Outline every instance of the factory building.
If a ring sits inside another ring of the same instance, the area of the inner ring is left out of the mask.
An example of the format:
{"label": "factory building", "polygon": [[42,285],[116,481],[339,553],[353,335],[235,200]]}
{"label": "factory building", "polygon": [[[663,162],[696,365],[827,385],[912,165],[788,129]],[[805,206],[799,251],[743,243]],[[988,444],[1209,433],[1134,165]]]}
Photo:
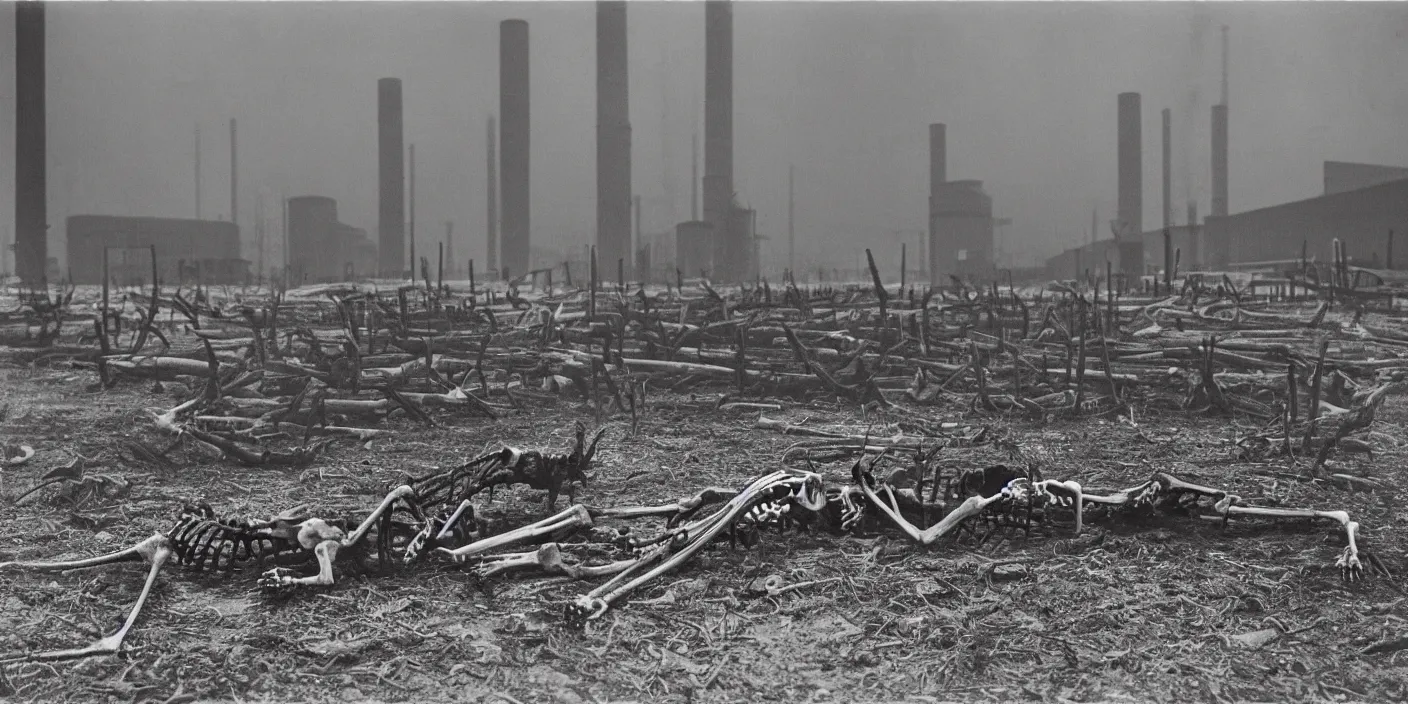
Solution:
{"label": "factory building", "polygon": [[1119,251],[1115,240],[1107,239],[1068,249],[1047,260],[1044,275],[1049,279],[1067,280],[1081,278],[1087,272],[1104,278],[1107,262],[1113,267],[1117,267],[1119,262]]}
{"label": "factory building", "polygon": [[1323,168],[1323,180],[1324,186],[1323,195],[1328,195],[1361,189],[1394,181],[1408,179],[1408,168],[1347,162],[1325,161]]}
{"label": "factory building", "polygon": [[994,221],[992,215],[992,198],[984,191],[981,181],[974,180],[942,181],[931,190],[931,221],[933,234],[930,247],[931,270],[935,284],[947,285],[949,275],[986,280],[993,275]]}
{"label": "factory building", "polygon": [[[1408,168],[1330,161],[1323,164],[1324,193],[1316,197],[1227,216],[1209,216],[1203,224],[1171,227],[1173,247],[1180,252],[1178,272],[1207,271],[1299,260],[1303,247],[1307,258],[1323,262],[1331,260],[1333,239],[1340,239],[1353,262],[1372,267],[1402,266],[1404,249],[1389,262],[1389,232],[1394,232],[1401,239],[1408,230]],[[1045,274],[1054,279],[1074,278],[1076,271],[1103,269],[1106,260],[1119,264],[1112,239],[1067,250],[1047,260]],[[1163,229],[1142,233],[1145,273],[1162,271]]]}
{"label": "factory building", "polygon": [[288,199],[288,232],[291,281],[300,284],[350,280],[375,273],[378,262],[378,249],[365,230],[338,222],[336,200],[321,196],[302,196]]}
{"label": "factory building", "polygon": [[[1331,260],[1333,239],[1343,242],[1349,257],[1360,264],[1384,266],[1387,262],[1390,230],[1401,237],[1408,232],[1408,176],[1377,183],[1366,176],[1376,170],[1382,178],[1395,175],[1390,167],[1372,167],[1365,169],[1346,169],[1343,163],[1327,162],[1325,168],[1326,194],[1317,197],[1222,217],[1209,217],[1204,226],[1203,242],[1207,268],[1215,269],[1256,263],[1299,259],[1304,246],[1306,256],[1323,262]],[[1373,184],[1348,190],[1338,190],[1367,182]]]}
{"label": "factory building", "polygon": [[102,284],[104,251],[108,253],[110,279],[122,285],[150,280],[152,246],[156,247],[157,271],[162,282],[173,285],[186,281],[195,281],[196,271],[204,284],[235,284],[248,282],[250,262],[241,258],[240,232],[238,226],[230,222],[171,218],[92,215],[77,215],[66,218],[66,230],[69,272],[75,284]]}

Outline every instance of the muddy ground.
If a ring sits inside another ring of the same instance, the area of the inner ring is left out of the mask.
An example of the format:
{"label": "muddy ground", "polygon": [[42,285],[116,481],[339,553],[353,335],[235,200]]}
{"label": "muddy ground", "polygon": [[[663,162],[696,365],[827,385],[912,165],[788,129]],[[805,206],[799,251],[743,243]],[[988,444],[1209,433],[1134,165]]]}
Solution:
{"label": "muddy ground", "polygon": [[[0,698],[12,701],[585,701],[1402,701],[1408,697],[1408,653],[1360,654],[1371,645],[1408,635],[1408,604],[1392,579],[1344,585],[1334,564],[1344,537],[1330,522],[1234,520],[1230,525],[1178,515],[1127,516],[1099,523],[1075,540],[1068,519],[1054,514],[1029,537],[913,547],[891,531],[848,536],[767,533],[760,548],[719,547],[578,632],[563,625],[563,605],[590,587],[560,578],[507,577],[479,586],[454,568],[427,565],[394,573],[339,574],[339,584],[280,600],[260,596],[251,570],[217,580],[171,570],[162,577],[123,654],[76,662],[4,665]],[[12,359],[0,365],[1,440],[32,445],[38,453],[25,465],[4,469],[0,560],[76,558],[117,550],[168,526],[183,503],[200,498],[226,513],[263,518],[303,502],[328,511],[367,511],[399,475],[452,465],[499,443],[558,450],[568,448],[575,419],[594,423],[592,410],[568,398],[494,422],[442,414],[435,429],[401,418],[384,423],[398,435],[365,445],[342,439],[308,469],[248,469],[188,443],[170,452],[171,468],[133,460],[122,439],[167,445],[143,409],[168,409],[190,394],[182,385],[130,382],[100,392],[91,371],[29,367]],[[862,432],[872,422],[937,427],[942,420],[991,426],[1041,462],[1043,475],[1100,487],[1132,486],[1159,469],[1191,481],[1233,489],[1253,504],[1345,509],[1362,524],[1364,544],[1396,577],[1405,573],[1404,451],[1381,439],[1379,455],[1336,455],[1331,470],[1377,479],[1390,488],[1371,494],[1299,479],[1285,459],[1255,462],[1235,448],[1252,424],[1136,407],[1136,425],[1108,419],[1041,423],[970,414],[962,404],[897,410],[884,418],[836,403],[782,401],[785,411],[765,415],[815,427]],[[776,466],[796,437],[751,428],[758,414],[715,410],[716,392],[653,398],[633,434],[629,415],[611,416],[590,483],[578,499],[593,506],[657,504],[718,484],[735,485]],[[130,564],[57,574],[0,573],[0,653],[73,647],[118,628],[147,573],[144,565]],[[126,498],[93,498],[76,510],[49,488],[14,506],[10,501],[42,474],[85,457],[88,473],[120,476],[133,484]],[[522,524],[545,514],[542,493],[518,489],[494,494],[492,510]],[[944,452],[946,472],[1008,461],[1007,451],[990,446]],[[1394,396],[1380,413],[1376,430],[1403,438],[1404,399]],[[759,594],[758,583],[771,574],[801,587],[775,597]],[[849,477],[849,460],[817,465],[836,484]]]}

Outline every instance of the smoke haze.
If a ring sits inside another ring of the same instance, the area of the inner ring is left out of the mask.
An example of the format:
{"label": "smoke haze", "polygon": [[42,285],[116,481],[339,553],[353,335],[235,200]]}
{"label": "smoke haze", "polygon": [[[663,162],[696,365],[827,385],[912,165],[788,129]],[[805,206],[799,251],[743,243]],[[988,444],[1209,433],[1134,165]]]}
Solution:
{"label": "smoke haze", "polygon": [[[928,122],[948,124],[949,178],[984,180],[997,216],[1013,218],[999,247],[1028,263],[1085,239],[1092,205],[1107,219],[1115,214],[1116,94],[1133,90],[1143,94],[1145,226],[1161,222],[1159,110],[1173,109],[1175,219],[1182,223],[1187,197],[1209,212],[1210,107],[1220,93],[1220,25],[1231,27],[1230,196],[1233,213],[1317,195],[1324,159],[1408,165],[1408,6],[1398,3],[829,3],[735,2],[735,182],[740,202],[758,209],[758,231],[773,238],[764,251],[764,267],[778,267],[786,251],[787,167],[796,165],[798,251],[806,261],[850,264],[862,248],[897,249],[896,231],[925,229]],[[277,231],[278,197],[314,194],[336,198],[341,220],[375,233],[377,218],[376,79],[403,79],[405,142],[417,144],[417,232],[438,239],[447,220],[456,221],[457,256],[484,259],[484,121],[498,110],[498,21],[518,17],[530,22],[532,92],[532,235],[535,246],[579,247],[591,241],[595,226],[595,6],[589,2],[62,3],[47,9],[50,254],[64,259],[63,219],[77,213],[193,217],[194,127],[203,127],[203,215],[229,217],[228,119],[239,119],[240,225],[251,244],[256,192],[266,193],[266,214]],[[644,231],[661,231],[690,216],[690,133],[702,130],[704,4],[632,2],[628,7],[634,190],[644,198]],[[14,6],[7,4],[0,26],[0,162],[14,164]],[[13,228],[13,168],[0,169],[0,221]]]}

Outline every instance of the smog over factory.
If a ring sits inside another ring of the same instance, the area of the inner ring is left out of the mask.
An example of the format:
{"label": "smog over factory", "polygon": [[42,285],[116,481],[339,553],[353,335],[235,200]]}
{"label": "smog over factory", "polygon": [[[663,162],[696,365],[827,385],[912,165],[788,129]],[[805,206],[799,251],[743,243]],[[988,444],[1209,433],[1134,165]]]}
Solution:
{"label": "smog over factory", "polygon": [[5,1],[0,9],[0,375],[0,701],[894,701],[1408,701],[1403,575],[1408,572],[1408,313],[1408,2],[837,0]]}
{"label": "smog over factory", "polygon": [[[1144,232],[1186,227],[1191,204],[1201,216],[1192,247],[1211,266],[1263,255],[1207,222],[1227,215],[1259,229],[1276,207],[1324,196],[1325,163],[1408,167],[1408,144],[1401,136],[1408,91],[1396,77],[1408,51],[1402,38],[1408,10],[1399,4],[770,2],[577,2],[311,3],[53,3],[42,12],[43,31],[25,30],[23,14],[0,29],[7,59],[30,59],[0,74],[0,127],[19,136],[0,145],[0,155],[44,185],[0,173],[0,214],[11,242],[31,242],[44,222],[44,254],[63,274],[69,267],[67,218],[74,216],[167,218],[235,222],[250,275],[264,277],[300,259],[285,221],[287,199],[313,195],[334,200],[340,221],[365,232],[378,251],[376,267],[356,266],[359,275],[410,273],[412,241],[418,258],[437,254],[449,221],[457,276],[473,257],[482,271],[518,273],[586,259],[595,244],[602,271],[637,267],[738,280],[858,273],[865,248],[895,266],[903,244],[916,278],[1031,268],[1121,235],[1128,273],[1144,270],[1132,246]],[[5,261],[11,271],[40,255],[23,243]],[[1163,111],[1170,117],[1169,164],[1160,163]],[[38,118],[16,106],[43,85]],[[1150,266],[1163,266],[1161,241],[1138,254]],[[323,280],[352,260],[304,270]],[[1297,249],[1304,233],[1285,233]]]}

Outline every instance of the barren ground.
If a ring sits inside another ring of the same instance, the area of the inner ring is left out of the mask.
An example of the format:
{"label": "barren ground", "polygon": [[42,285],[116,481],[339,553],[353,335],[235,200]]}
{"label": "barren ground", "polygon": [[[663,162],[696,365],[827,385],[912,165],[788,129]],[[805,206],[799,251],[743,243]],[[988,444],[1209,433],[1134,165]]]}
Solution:
{"label": "barren ground", "polygon": [[[563,626],[562,607],[589,586],[556,578],[508,577],[479,588],[453,568],[430,565],[390,574],[340,574],[337,586],[276,601],[259,596],[250,570],[217,581],[172,570],[164,573],[123,654],[75,663],[4,665],[0,698],[14,701],[373,700],[396,701],[1093,701],[1402,701],[1408,697],[1408,653],[1360,654],[1370,644],[1404,636],[1408,606],[1394,582],[1379,577],[1346,586],[1333,565],[1344,538],[1330,522],[1210,521],[1169,515],[1106,520],[1075,541],[1067,518],[1055,515],[1028,539],[915,547],[894,536],[765,535],[761,550],[718,547],[579,632]],[[0,515],[0,560],[73,558],[113,551],[167,527],[183,502],[202,497],[222,512],[259,517],[305,502],[335,510],[369,510],[396,477],[456,463],[498,443],[558,450],[569,446],[573,420],[593,421],[591,411],[568,399],[495,422],[441,415],[438,429],[394,419],[396,437],[363,445],[342,439],[307,470],[249,470],[187,443],[171,453],[176,469],[122,460],[116,441],[130,436],[166,446],[141,409],[173,407],[189,390],[127,381],[107,392],[92,391],[93,372],[29,367],[11,359],[0,366],[0,440],[31,444],[37,455],[2,474],[6,508]],[[1347,510],[1363,525],[1364,545],[1398,576],[1406,572],[1403,450],[1334,458],[1335,471],[1375,478],[1392,488],[1371,494],[1299,480],[1285,462],[1241,463],[1233,453],[1240,430],[1235,421],[1137,409],[1137,426],[1106,420],[1032,422],[970,416],[964,407],[905,408],[889,421],[989,423],[1043,462],[1042,474],[1105,489],[1131,485],[1162,469],[1190,481],[1234,489],[1251,503]],[[757,414],[714,410],[716,395],[654,397],[634,436],[627,416],[612,417],[582,502],[597,505],[656,504],[717,484],[738,484],[776,465],[795,437],[751,429]],[[146,574],[145,565],[130,564],[63,574],[0,574],[0,653],[81,645],[121,624]],[[67,507],[48,488],[16,507],[7,504],[43,473],[82,455],[90,472],[124,476],[134,483],[130,497]],[[788,422],[863,432],[870,420],[852,407],[783,401]],[[494,494],[495,508],[519,523],[543,516],[542,494],[519,488]],[[947,472],[1007,461],[1004,451],[991,446],[944,452]],[[1375,429],[1402,438],[1404,399],[1395,396],[1383,408]],[[821,580],[773,598],[749,587],[773,573],[792,583]],[[849,460],[817,466],[838,484],[848,478]],[[1002,561],[1022,562],[990,583],[981,576]]]}

